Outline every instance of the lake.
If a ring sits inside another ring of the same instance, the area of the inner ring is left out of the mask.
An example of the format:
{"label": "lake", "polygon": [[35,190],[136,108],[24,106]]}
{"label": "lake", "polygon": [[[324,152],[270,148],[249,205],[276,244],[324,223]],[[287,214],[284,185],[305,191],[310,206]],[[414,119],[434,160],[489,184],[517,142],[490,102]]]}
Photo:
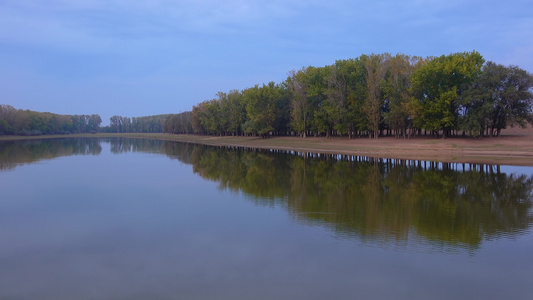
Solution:
{"label": "lake", "polygon": [[532,168],[490,165],[442,163],[222,147],[213,147],[146,139],[64,139],[0,142],[0,299],[530,299],[533,294]]}

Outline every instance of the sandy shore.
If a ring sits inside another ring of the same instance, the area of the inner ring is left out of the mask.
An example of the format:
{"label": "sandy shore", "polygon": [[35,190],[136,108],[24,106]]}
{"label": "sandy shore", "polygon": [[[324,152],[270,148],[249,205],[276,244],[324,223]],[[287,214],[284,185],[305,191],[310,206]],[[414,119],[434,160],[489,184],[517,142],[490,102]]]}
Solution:
{"label": "sandy shore", "polygon": [[[438,139],[427,137],[417,137],[410,139],[399,139],[391,137],[380,138],[376,140],[365,138],[350,139],[346,138],[324,138],[274,137],[266,139],[255,137],[230,137],[156,134],[101,134],[35,137],[38,138],[58,138],[83,136],[88,137],[140,137],[179,141],[209,145],[226,145],[270,149],[291,150],[307,152],[343,154],[374,157],[408,159],[450,162],[478,163],[529,166],[533,166],[533,129],[512,129],[504,131],[501,137],[487,138],[458,138]],[[9,137],[3,136],[0,140],[24,139],[24,137]]]}
{"label": "sandy shore", "polygon": [[480,163],[510,165],[533,166],[533,136],[519,135],[507,135],[499,138],[469,139],[458,138],[438,139],[419,137],[409,140],[392,138],[388,137],[375,140],[363,138],[359,139],[335,138],[315,138],[277,137],[268,139],[254,138],[229,137],[170,136],[166,139],[213,145],[230,145],[269,149],[276,149],[323,153],[332,153],[375,157],[423,160],[449,162]]}

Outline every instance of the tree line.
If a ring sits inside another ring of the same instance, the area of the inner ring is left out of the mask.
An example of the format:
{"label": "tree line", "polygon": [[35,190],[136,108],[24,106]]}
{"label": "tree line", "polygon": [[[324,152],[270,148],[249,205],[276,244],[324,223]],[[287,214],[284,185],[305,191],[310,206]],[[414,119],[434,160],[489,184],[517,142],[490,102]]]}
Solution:
{"label": "tree line", "polygon": [[272,82],[240,91],[232,90],[228,93],[218,92],[215,99],[204,101],[194,106],[191,113],[192,131],[189,123],[176,124],[170,133],[191,133],[211,135],[258,135],[265,136],[278,135],[323,136],[342,135],[350,137],[366,136],[375,138],[386,135],[405,137],[425,133],[446,137],[452,135],[485,136],[499,135],[501,130],[509,126],[523,126],[532,122],[533,76],[524,70],[514,66],[505,66],[491,62],[486,62],[477,51],[423,58],[399,54],[393,56],[389,53],[364,55],[354,59],[338,60],[332,65],[321,67],[308,67],[290,71],[286,80],[277,84]]}
{"label": "tree line", "polygon": [[192,124],[191,111],[178,114],[167,114],[137,117],[127,117],[115,115],[110,118],[110,125],[106,126],[100,126],[102,121],[98,114],[86,115],[63,115],[46,112],[39,112],[28,110],[17,109],[9,105],[0,105],[0,135],[16,135],[33,136],[51,134],[97,133],[95,132],[120,133],[160,133],[164,132],[173,133],[193,133]]}
{"label": "tree line", "polygon": [[110,118],[110,125],[102,128],[102,132],[119,133],[160,133],[165,131],[164,126],[165,120],[171,116],[173,116],[169,114],[165,114],[161,115],[157,115],[138,117],[126,117],[115,115]]}
{"label": "tree line", "polygon": [[525,126],[533,121],[533,75],[516,66],[505,66],[492,62],[486,62],[479,52],[474,51],[424,58],[399,54],[394,56],[388,53],[380,54],[362,55],[354,59],[338,60],[333,64],[322,67],[311,66],[291,71],[283,82],[258,85],[240,91],[218,92],[215,98],[193,106],[192,110],[178,114],[168,114],[130,118],[116,115],[110,118],[110,126],[100,127],[101,120],[99,115],[61,115],[15,109],[7,104],[0,107],[0,134],[40,135],[45,134],[98,132],[111,132],[122,133],[135,132],[214,135],[248,135],[268,137],[273,135],[326,136],[370,137],[375,138],[387,135],[407,138],[414,135],[427,134],[446,137],[453,135],[474,136],[499,136],[502,129],[512,126]]}
{"label": "tree line", "polygon": [[17,109],[9,105],[0,105],[0,135],[32,135],[55,134],[88,133],[99,131],[102,120],[98,114],[86,115],[63,115],[46,112],[39,112],[27,110]]}
{"label": "tree line", "polygon": [[193,133],[192,120],[192,113],[190,111],[177,114],[165,114],[149,116],[135,117],[127,117],[115,115],[110,118],[110,125],[101,128],[101,132],[120,133],[160,133],[189,134]]}

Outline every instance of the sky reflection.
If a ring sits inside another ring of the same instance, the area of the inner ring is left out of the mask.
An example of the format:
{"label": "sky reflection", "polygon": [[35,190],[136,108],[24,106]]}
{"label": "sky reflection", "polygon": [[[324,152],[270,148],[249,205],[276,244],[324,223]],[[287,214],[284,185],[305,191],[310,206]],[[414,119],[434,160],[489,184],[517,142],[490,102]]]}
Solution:
{"label": "sky reflection", "polygon": [[473,251],[465,251],[445,243],[440,248],[435,241],[426,242],[411,230],[405,245],[396,240],[372,239],[372,235],[353,234],[344,236],[331,228],[335,224],[318,219],[303,222],[294,216],[281,199],[270,202],[240,191],[220,188],[220,182],[193,174],[193,165],[160,154],[140,152],[111,153],[111,144],[103,141],[100,156],[82,155],[61,156],[51,160],[42,160],[0,174],[0,295],[1,299],[130,299],[135,298],[180,299],[340,299],[357,297],[379,299],[469,299],[473,298],[494,299],[527,299],[533,292],[529,279],[533,277],[530,254],[533,248],[530,228],[518,235],[486,239]]}

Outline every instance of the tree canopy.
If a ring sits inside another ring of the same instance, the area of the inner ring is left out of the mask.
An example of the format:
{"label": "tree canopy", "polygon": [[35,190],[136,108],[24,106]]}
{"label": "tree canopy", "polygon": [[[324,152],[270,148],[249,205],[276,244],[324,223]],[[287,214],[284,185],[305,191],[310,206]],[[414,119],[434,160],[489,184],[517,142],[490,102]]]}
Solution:
{"label": "tree canopy", "polygon": [[[524,126],[532,120],[533,75],[515,66],[508,67],[485,61],[480,53],[474,51],[424,58],[400,54],[393,56],[389,53],[364,55],[354,59],[338,60],[335,64],[322,67],[311,66],[289,71],[287,79],[278,85],[272,82],[240,91],[232,90],[234,109],[228,109],[228,96],[222,92],[218,93],[219,98],[203,102],[193,107],[192,118],[192,130],[198,134],[225,135],[229,134],[268,135],[288,134],[301,136],[318,135],[326,136],[341,135],[352,137],[364,136],[377,138],[386,135],[393,135],[397,137],[408,137],[422,132],[445,137],[452,135],[489,136],[498,135],[501,129],[511,126]],[[227,126],[232,119],[231,129]]]}

